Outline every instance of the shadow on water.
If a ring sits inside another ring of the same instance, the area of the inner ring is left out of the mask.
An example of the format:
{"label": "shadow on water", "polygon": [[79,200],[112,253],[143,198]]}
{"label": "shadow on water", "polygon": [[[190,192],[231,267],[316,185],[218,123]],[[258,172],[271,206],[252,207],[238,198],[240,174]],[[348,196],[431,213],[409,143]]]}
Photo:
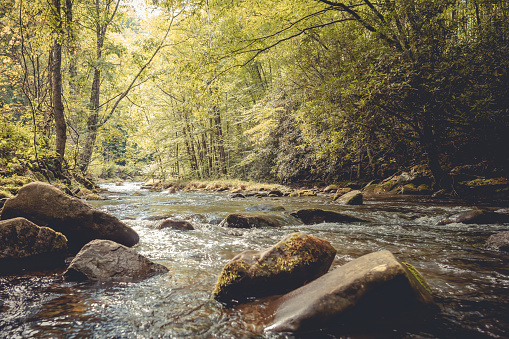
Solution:
{"label": "shadow on water", "polygon": [[[208,338],[216,337],[233,338],[263,337],[268,338],[337,338],[342,337],[365,338],[412,338],[509,337],[509,302],[507,298],[509,287],[508,254],[486,251],[481,246],[489,235],[509,229],[509,225],[450,224],[445,226],[434,226],[441,217],[470,208],[468,204],[419,198],[385,197],[368,197],[362,206],[345,206],[331,205],[327,197],[288,198],[262,198],[230,199],[228,193],[177,193],[140,191],[140,184],[111,185],[103,185],[111,191],[105,194],[109,199],[89,203],[118,217],[139,232],[141,242],[135,247],[138,252],[169,268],[170,272],[135,283],[65,283],[57,271],[5,276],[0,276],[0,337],[11,338],[42,337],[106,337],[129,338],[179,337]],[[316,332],[293,335],[263,333],[270,310],[268,300],[259,300],[256,305],[246,305],[228,309],[211,299],[211,292],[222,267],[239,252],[250,249],[258,250],[273,245],[285,235],[295,231],[302,231],[328,240],[339,251],[332,266],[341,265],[367,253],[380,250],[390,250],[401,260],[412,263],[428,281],[441,308],[441,312],[423,326],[404,328],[366,328],[352,333],[333,327]],[[266,229],[227,229],[217,226],[215,220],[226,217],[230,213],[239,212],[258,204],[267,204],[284,207],[284,211],[256,212],[275,215],[288,226]],[[302,208],[319,208],[339,211],[370,219],[371,223],[301,225],[287,213]],[[156,230],[155,226],[168,216],[190,220],[195,231]],[[502,206],[486,206],[496,210]],[[134,196],[134,192],[141,192],[142,196]]]}

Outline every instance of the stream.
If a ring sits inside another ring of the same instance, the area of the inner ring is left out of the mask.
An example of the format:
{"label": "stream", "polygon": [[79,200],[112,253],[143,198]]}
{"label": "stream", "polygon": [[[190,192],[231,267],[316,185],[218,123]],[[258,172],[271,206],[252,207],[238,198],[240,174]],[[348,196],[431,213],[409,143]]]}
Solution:
{"label": "stream", "polygon": [[[496,225],[460,224],[434,226],[442,217],[473,207],[458,201],[402,196],[375,196],[366,198],[363,206],[330,205],[330,197],[299,197],[231,199],[228,193],[161,192],[157,193],[140,190],[141,183],[124,183],[121,187],[114,184],[101,184],[110,191],[104,194],[109,200],[88,202],[94,207],[115,215],[139,233],[141,242],[135,247],[137,252],[168,268],[170,273],[154,276],[140,282],[122,283],[63,282],[59,271],[0,276],[0,338],[171,338],[175,337],[196,338],[347,338],[509,338],[509,254],[483,250],[482,245],[491,234],[509,230],[509,224]],[[211,298],[211,292],[224,265],[238,253],[250,249],[258,250],[274,245],[287,234],[300,231],[326,239],[338,250],[333,266],[339,266],[365,254],[381,250],[389,250],[401,260],[411,263],[427,280],[440,307],[440,312],[424,326],[403,329],[375,330],[368,327],[360,333],[345,333],[326,329],[313,333],[294,335],[264,333],[257,321],[258,314],[248,314],[241,309],[227,309]],[[262,212],[277,215],[287,226],[279,228],[247,229],[228,229],[217,226],[217,221],[231,213],[242,212],[248,207],[259,204],[283,206],[286,211]],[[287,213],[301,208],[320,208],[338,211],[374,220],[370,223],[302,225]],[[187,218],[196,229],[192,231],[158,230],[153,228],[162,221],[153,220],[155,216]],[[509,207],[491,203],[488,207],[509,214]],[[134,192],[141,192],[143,196],[134,196]]]}

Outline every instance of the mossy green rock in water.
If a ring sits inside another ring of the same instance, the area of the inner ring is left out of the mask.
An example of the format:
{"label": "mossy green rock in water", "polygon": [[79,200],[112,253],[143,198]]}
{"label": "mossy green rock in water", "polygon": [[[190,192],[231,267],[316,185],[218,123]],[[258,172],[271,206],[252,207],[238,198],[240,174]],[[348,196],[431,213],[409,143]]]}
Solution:
{"label": "mossy green rock in water", "polygon": [[326,326],[334,326],[345,330],[349,328],[369,326],[373,327],[376,323],[386,326],[422,321],[428,314],[438,309],[422,276],[410,265],[403,264],[388,251],[381,251],[365,255],[337,268],[308,284],[286,294],[275,301],[276,305],[273,322],[266,330],[276,332],[294,332],[320,329]]}
{"label": "mossy green rock in water", "polygon": [[[27,266],[35,269],[44,268],[51,266],[55,267],[63,264],[63,259],[67,250],[67,240],[64,235],[49,228],[45,227],[41,227],[21,217],[0,221],[0,270],[15,268],[21,269]],[[53,260],[53,263],[44,261],[47,259]]]}
{"label": "mossy green rock in water", "polygon": [[325,274],[329,269],[337,251],[327,241],[304,233],[292,233],[275,245],[262,251],[245,251],[235,257],[223,269],[213,292],[214,299],[224,302],[241,302],[254,297],[260,297],[285,293],[301,286]]}

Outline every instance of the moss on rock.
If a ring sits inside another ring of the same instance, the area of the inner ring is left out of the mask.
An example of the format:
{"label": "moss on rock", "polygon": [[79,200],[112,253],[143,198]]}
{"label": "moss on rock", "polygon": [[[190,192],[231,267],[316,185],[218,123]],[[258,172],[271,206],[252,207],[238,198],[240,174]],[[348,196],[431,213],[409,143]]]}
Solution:
{"label": "moss on rock", "polygon": [[424,278],[420,273],[414,266],[409,263],[405,262],[402,262],[408,270],[415,278],[424,288],[428,293],[432,294],[431,288],[430,287],[427,283]]}
{"label": "moss on rock", "polygon": [[277,294],[281,294],[296,288],[326,273],[333,261],[336,250],[325,240],[302,233],[294,233],[287,236],[277,244],[265,250],[259,251],[245,251],[238,255],[223,268],[212,294],[217,300],[225,302],[242,301],[252,297],[260,297]]}

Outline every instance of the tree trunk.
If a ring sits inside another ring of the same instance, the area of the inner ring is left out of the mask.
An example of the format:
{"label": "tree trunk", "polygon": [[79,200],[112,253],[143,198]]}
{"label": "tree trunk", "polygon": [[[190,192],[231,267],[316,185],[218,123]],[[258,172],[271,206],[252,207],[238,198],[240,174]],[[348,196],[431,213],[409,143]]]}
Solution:
{"label": "tree trunk", "polygon": [[[98,21],[96,24],[96,64],[94,67],[94,73],[90,98],[90,114],[87,121],[87,128],[85,144],[82,151],[80,170],[84,173],[86,173],[92,157],[97,136],[97,132],[99,127],[100,86],[101,72],[99,64],[102,58],[102,52],[105,36],[105,27],[102,27]],[[97,17],[99,17],[99,3],[96,2]]]}
{"label": "tree trunk", "polygon": [[[52,104],[55,123],[56,135],[56,149],[58,164],[58,170],[60,171],[64,159],[66,140],[66,126],[64,114],[64,108],[62,100],[62,78],[61,73],[62,51],[61,41],[58,36],[54,42],[52,50],[52,76],[51,80],[52,84]],[[56,27],[56,31],[60,37],[61,35],[62,24],[61,17],[60,0],[54,0],[53,5],[54,5],[53,14],[57,23]]]}
{"label": "tree trunk", "polygon": [[226,167],[226,159],[224,146],[222,129],[220,112],[218,111],[220,110],[215,107],[214,108],[214,116],[216,131],[217,139],[219,154],[219,165],[221,173],[221,174],[225,175],[227,174]]}
{"label": "tree trunk", "polygon": [[439,158],[440,153],[437,147],[437,143],[432,130],[428,125],[423,128],[423,132],[420,139],[422,148],[424,149],[427,154],[428,166],[431,172],[437,187],[450,189],[452,184],[450,176],[446,175],[442,169]]}

